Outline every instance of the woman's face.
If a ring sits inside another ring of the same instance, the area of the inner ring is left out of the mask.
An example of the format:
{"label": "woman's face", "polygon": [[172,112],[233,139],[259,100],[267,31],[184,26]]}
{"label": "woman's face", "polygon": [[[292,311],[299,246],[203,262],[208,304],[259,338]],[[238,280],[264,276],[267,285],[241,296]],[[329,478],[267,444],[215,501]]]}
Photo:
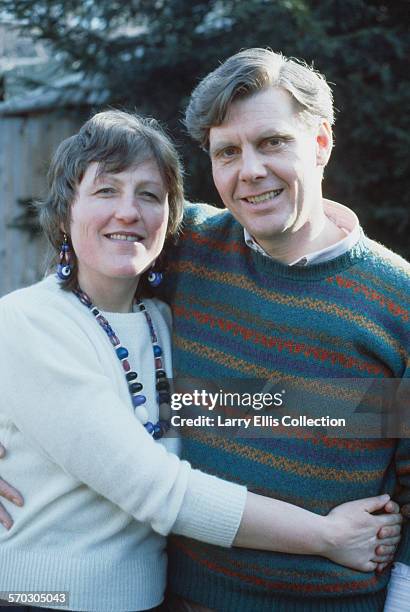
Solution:
{"label": "woman's face", "polygon": [[156,162],[150,159],[116,174],[98,174],[98,165],[95,161],[89,165],[79,186],[71,210],[70,235],[74,251],[78,260],[78,277],[80,286],[101,289],[109,291],[114,279],[135,280],[152,264],[162,250],[167,229],[169,210],[167,190]]}

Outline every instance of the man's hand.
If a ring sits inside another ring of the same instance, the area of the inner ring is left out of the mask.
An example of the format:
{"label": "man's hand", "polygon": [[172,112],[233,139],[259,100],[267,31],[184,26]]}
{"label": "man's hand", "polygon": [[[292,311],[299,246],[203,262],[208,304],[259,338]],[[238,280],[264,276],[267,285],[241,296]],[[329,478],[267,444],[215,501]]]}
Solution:
{"label": "man's hand", "polygon": [[[401,525],[397,525],[393,526],[386,526],[381,528],[378,533],[378,538],[383,540],[376,548],[375,553],[381,556],[391,554],[391,560],[382,563],[378,563],[376,570],[377,573],[381,573],[393,560],[396,549],[399,542],[396,544],[389,543],[389,538],[400,535],[401,529]],[[400,509],[399,505],[391,499],[384,507],[382,511],[392,514],[396,514],[400,513]],[[402,507],[401,512],[403,515],[403,509]]]}
{"label": "man's hand", "polygon": [[[0,496],[3,497],[18,506],[22,506],[24,503],[23,497],[21,495],[17,490],[5,481],[0,477]],[[3,505],[0,502],[0,522],[6,529],[10,529],[13,524],[12,518]],[[4,447],[0,444],[0,459],[4,457],[6,452]]]}
{"label": "man's hand", "polygon": [[[335,562],[362,571],[381,571],[386,565],[392,561],[395,550],[400,539],[400,527],[403,519],[396,504],[390,500],[388,495],[358,500],[343,504],[333,509],[326,518],[329,528],[329,543],[323,555]],[[386,513],[376,515],[372,514],[381,511]]]}
{"label": "man's hand", "polygon": [[407,504],[403,506],[402,505],[401,512],[404,517],[409,519],[410,517],[410,504]]}

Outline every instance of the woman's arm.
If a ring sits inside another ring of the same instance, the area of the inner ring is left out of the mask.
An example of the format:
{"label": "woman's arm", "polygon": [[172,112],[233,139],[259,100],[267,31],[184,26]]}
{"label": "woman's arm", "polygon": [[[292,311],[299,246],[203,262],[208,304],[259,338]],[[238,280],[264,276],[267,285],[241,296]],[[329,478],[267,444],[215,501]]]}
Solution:
{"label": "woman's arm", "polygon": [[[105,374],[93,345],[80,325],[76,324],[71,313],[64,313],[64,304],[39,304],[37,308],[26,309],[19,304],[10,303],[1,313],[2,328],[0,354],[0,374],[2,378],[2,410],[29,442],[65,471],[117,505],[138,521],[149,524],[156,532],[166,535],[171,531],[222,546],[230,546],[234,540],[243,546],[273,550],[317,554],[321,552],[330,558],[333,550],[339,547],[339,542],[332,542],[328,521],[288,504],[247,493],[245,488],[192,469],[188,463],[180,460],[154,441],[135,418],[125,401],[120,398],[111,379]],[[347,557],[346,563],[361,570],[371,558],[366,550],[359,559]],[[359,533],[346,529],[347,547],[358,549]],[[371,534],[374,550],[378,530],[383,523],[382,517],[372,517]],[[321,524],[325,529],[320,539],[320,551],[310,534],[312,527],[307,518],[315,525],[315,533],[319,534]],[[289,516],[289,507],[295,513],[294,520],[285,524]],[[299,523],[304,536],[297,535],[295,528]]]}
{"label": "woman's arm", "polygon": [[[326,516],[321,516],[285,502],[248,493],[246,504],[240,527],[234,541],[234,546],[271,550],[296,554],[313,554],[323,556],[337,563],[363,571],[374,571],[377,567],[377,563],[384,563],[389,560],[399,540],[400,525],[402,520],[396,504],[391,504],[388,494],[349,502],[336,507]],[[377,538],[380,529],[386,537],[382,544],[387,547],[377,555],[376,549],[382,542]],[[395,513],[391,514],[375,515],[370,514],[384,509],[387,503]]]}
{"label": "woman's arm", "polygon": [[[400,523],[399,506],[386,495],[345,503],[335,508],[326,516],[320,516],[288,503],[247,492],[244,512],[233,546],[298,554],[310,554],[324,556],[337,563],[362,571],[382,570],[390,562],[400,539]],[[0,478],[0,495],[19,506],[25,504],[22,496],[16,489]],[[4,506],[0,502],[0,521],[7,529],[11,528],[13,521]],[[374,516],[370,513],[386,510],[389,514]],[[0,443],[0,459],[5,455],[5,449]]]}

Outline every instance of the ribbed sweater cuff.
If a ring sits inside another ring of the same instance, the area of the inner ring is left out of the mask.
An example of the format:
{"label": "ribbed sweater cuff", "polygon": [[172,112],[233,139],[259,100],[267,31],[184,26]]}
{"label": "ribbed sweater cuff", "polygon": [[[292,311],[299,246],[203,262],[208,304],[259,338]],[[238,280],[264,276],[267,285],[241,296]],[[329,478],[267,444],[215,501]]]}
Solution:
{"label": "ribbed sweater cuff", "polygon": [[231,546],[238,530],[246,502],[247,488],[206,474],[198,470],[192,470],[189,477],[189,482],[178,517],[171,532],[208,543],[225,547]]}

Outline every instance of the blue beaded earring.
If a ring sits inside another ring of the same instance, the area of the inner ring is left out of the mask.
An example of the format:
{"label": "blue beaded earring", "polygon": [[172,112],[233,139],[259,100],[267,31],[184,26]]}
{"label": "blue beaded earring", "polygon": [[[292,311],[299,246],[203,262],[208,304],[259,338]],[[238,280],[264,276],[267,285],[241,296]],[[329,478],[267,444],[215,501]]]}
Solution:
{"label": "blue beaded earring", "polygon": [[163,273],[158,271],[154,271],[152,268],[147,275],[147,279],[150,285],[155,288],[156,287],[162,282],[163,278]]}
{"label": "blue beaded earring", "polygon": [[71,253],[70,246],[68,242],[68,237],[64,232],[64,237],[60,252],[59,258],[59,262],[57,266],[57,275],[60,280],[68,280],[71,275],[73,270],[72,266],[70,262],[71,257]]}

